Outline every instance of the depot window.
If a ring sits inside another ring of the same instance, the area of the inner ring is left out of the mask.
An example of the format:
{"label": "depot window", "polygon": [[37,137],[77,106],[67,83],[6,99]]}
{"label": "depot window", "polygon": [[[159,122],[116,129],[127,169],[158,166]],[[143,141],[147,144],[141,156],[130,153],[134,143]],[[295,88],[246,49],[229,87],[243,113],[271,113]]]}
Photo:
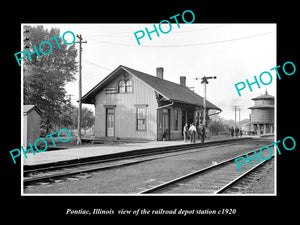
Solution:
{"label": "depot window", "polygon": [[132,80],[120,80],[118,84],[119,93],[132,93],[133,91],[133,84]]}
{"label": "depot window", "polygon": [[136,110],[136,116],[137,114],[136,119],[137,117],[136,123],[136,127],[137,131],[146,131],[146,108],[144,107],[137,107]]}
{"label": "depot window", "polygon": [[126,93],[132,93],[133,92],[133,88],[132,81],[131,80],[127,80],[125,83],[126,91]]}

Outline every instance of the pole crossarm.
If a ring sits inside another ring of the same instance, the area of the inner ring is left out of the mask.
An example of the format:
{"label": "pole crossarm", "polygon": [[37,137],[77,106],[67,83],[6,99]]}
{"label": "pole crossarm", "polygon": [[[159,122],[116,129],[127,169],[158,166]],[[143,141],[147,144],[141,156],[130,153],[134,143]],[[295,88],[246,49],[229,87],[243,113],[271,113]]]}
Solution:
{"label": "pole crossarm", "polygon": [[[237,105],[233,106],[232,107],[232,111],[235,111],[235,127],[236,125],[236,112],[239,111],[240,112],[241,111],[241,107],[239,106],[235,106]],[[240,120],[240,113],[239,115],[239,122]]]}
{"label": "pole crossarm", "polygon": [[205,76],[201,77],[197,77],[193,79],[197,80],[201,80],[201,84],[204,84],[204,91],[203,106],[203,124],[206,128],[207,127],[206,122],[206,100],[207,96],[205,95],[207,95],[206,91],[207,93],[206,88],[206,84],[208,84],[208,81],[206,80],[211,79],[215,79],[218,77],[216,76],[210,76],[208,77]]}

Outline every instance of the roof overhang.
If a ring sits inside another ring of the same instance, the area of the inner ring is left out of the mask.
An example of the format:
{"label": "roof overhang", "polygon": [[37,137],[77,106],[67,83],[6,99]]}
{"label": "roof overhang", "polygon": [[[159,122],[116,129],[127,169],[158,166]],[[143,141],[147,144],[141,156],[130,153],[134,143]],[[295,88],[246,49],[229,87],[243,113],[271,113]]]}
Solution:
{"label": "roof overhang", "polygon": [[274,105],[258,105],[250,107],[247,109],[273,109],[274,107]]}
{"label": "roof overhang", "polygon": [[[189,106],[203,108],[203,97],[193,92],[187,88],[172,82],[166,80],[162,80],[157,78],[154,76],[120,65],[100,82],[88,92],[81,98],[83,104],[84,103],[91,104],[95,104],[95,96],[109,84],[113,80],[118,76],[125,72],[139,80],[154,90],[158,98],[164,101],[174,102],[175,103],[189,105]],[[215,110],[222,111],[221,109],[207,100],[206,108],[209,110],[211,109]],[[177,94],[179,91],[182,95],[189,96],[189,97],[182,98]],[[175,90],[177,98],[172,95],[172,90]],[[164,85],[158,85],[162,83]],[[157,83],[159,79],[159,83]],[[167,91],[165,90],[170,89]]]}
{"label": "roof overhang", "polygon": [[27,115],[33,110],[35,110],[40,116],[42,115],[42,111],[35,105],[23,105],[23,115]]}
{"label": "roof overhang", "polygon": [[94,96],[102,90],[105,86],[119,75],[119,70],[121,66],[121,65],[118,67],[108,75],[101,81],[89,91],[81,98],[82,103],[91,104],[95,104],[95,101]]}

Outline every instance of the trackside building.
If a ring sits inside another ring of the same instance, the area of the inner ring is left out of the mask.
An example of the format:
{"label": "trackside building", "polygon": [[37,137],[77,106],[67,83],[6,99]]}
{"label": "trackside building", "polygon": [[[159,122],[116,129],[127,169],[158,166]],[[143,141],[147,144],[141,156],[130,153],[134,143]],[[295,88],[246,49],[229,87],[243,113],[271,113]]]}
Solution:
{"label": "trackside building", "polygon": [[265,93],[265,94],[251,99],[254,101],[254,106],[248,108],[251,109],[251,130],[258,134],[274,133],[274,96],[268,94],[267,89]]}
{"label": "trackside building", "polygon": [[[82,97],[82,103],[91,104],[95,104],[95,139],[130,139],[153,140],[173,140],[182,138],[182,130],[185,123],[193,123],[197,124],[203,120],[203,98],[186,87],[186,77],[180,77],[180,85],[163,79],[163,68],[156,68],[157,75],[154,76],[120,65],[106,77]],[[211,110],[221,112],[221,109],[210,102],[206,101],[207,120],[208,122]]]}

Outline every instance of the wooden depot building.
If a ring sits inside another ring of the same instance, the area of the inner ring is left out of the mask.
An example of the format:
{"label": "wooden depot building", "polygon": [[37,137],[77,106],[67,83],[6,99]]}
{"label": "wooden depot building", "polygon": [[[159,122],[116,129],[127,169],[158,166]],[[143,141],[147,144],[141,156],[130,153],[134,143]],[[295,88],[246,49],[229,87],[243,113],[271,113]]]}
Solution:
{"label": "wooden depot building", "polygon": [[[167,140],[181,139],[183,127],[185,123],[198,123],[202,121],[203,109],[203,98],[186,87],[186,77],[180,77],[180,85],[163,79],[163,67],[156,68],[157,76],[154,76],[120,65],[106,77],[82,97],[82,103],[91,104],[95,104],[95,139],[130,139],[153,140],[162,140],[163,136]],[[221,109],[210,102],[206,100],[207,116],[207,122],[209,118],[209,110],[215,110],[221,112]]]}

